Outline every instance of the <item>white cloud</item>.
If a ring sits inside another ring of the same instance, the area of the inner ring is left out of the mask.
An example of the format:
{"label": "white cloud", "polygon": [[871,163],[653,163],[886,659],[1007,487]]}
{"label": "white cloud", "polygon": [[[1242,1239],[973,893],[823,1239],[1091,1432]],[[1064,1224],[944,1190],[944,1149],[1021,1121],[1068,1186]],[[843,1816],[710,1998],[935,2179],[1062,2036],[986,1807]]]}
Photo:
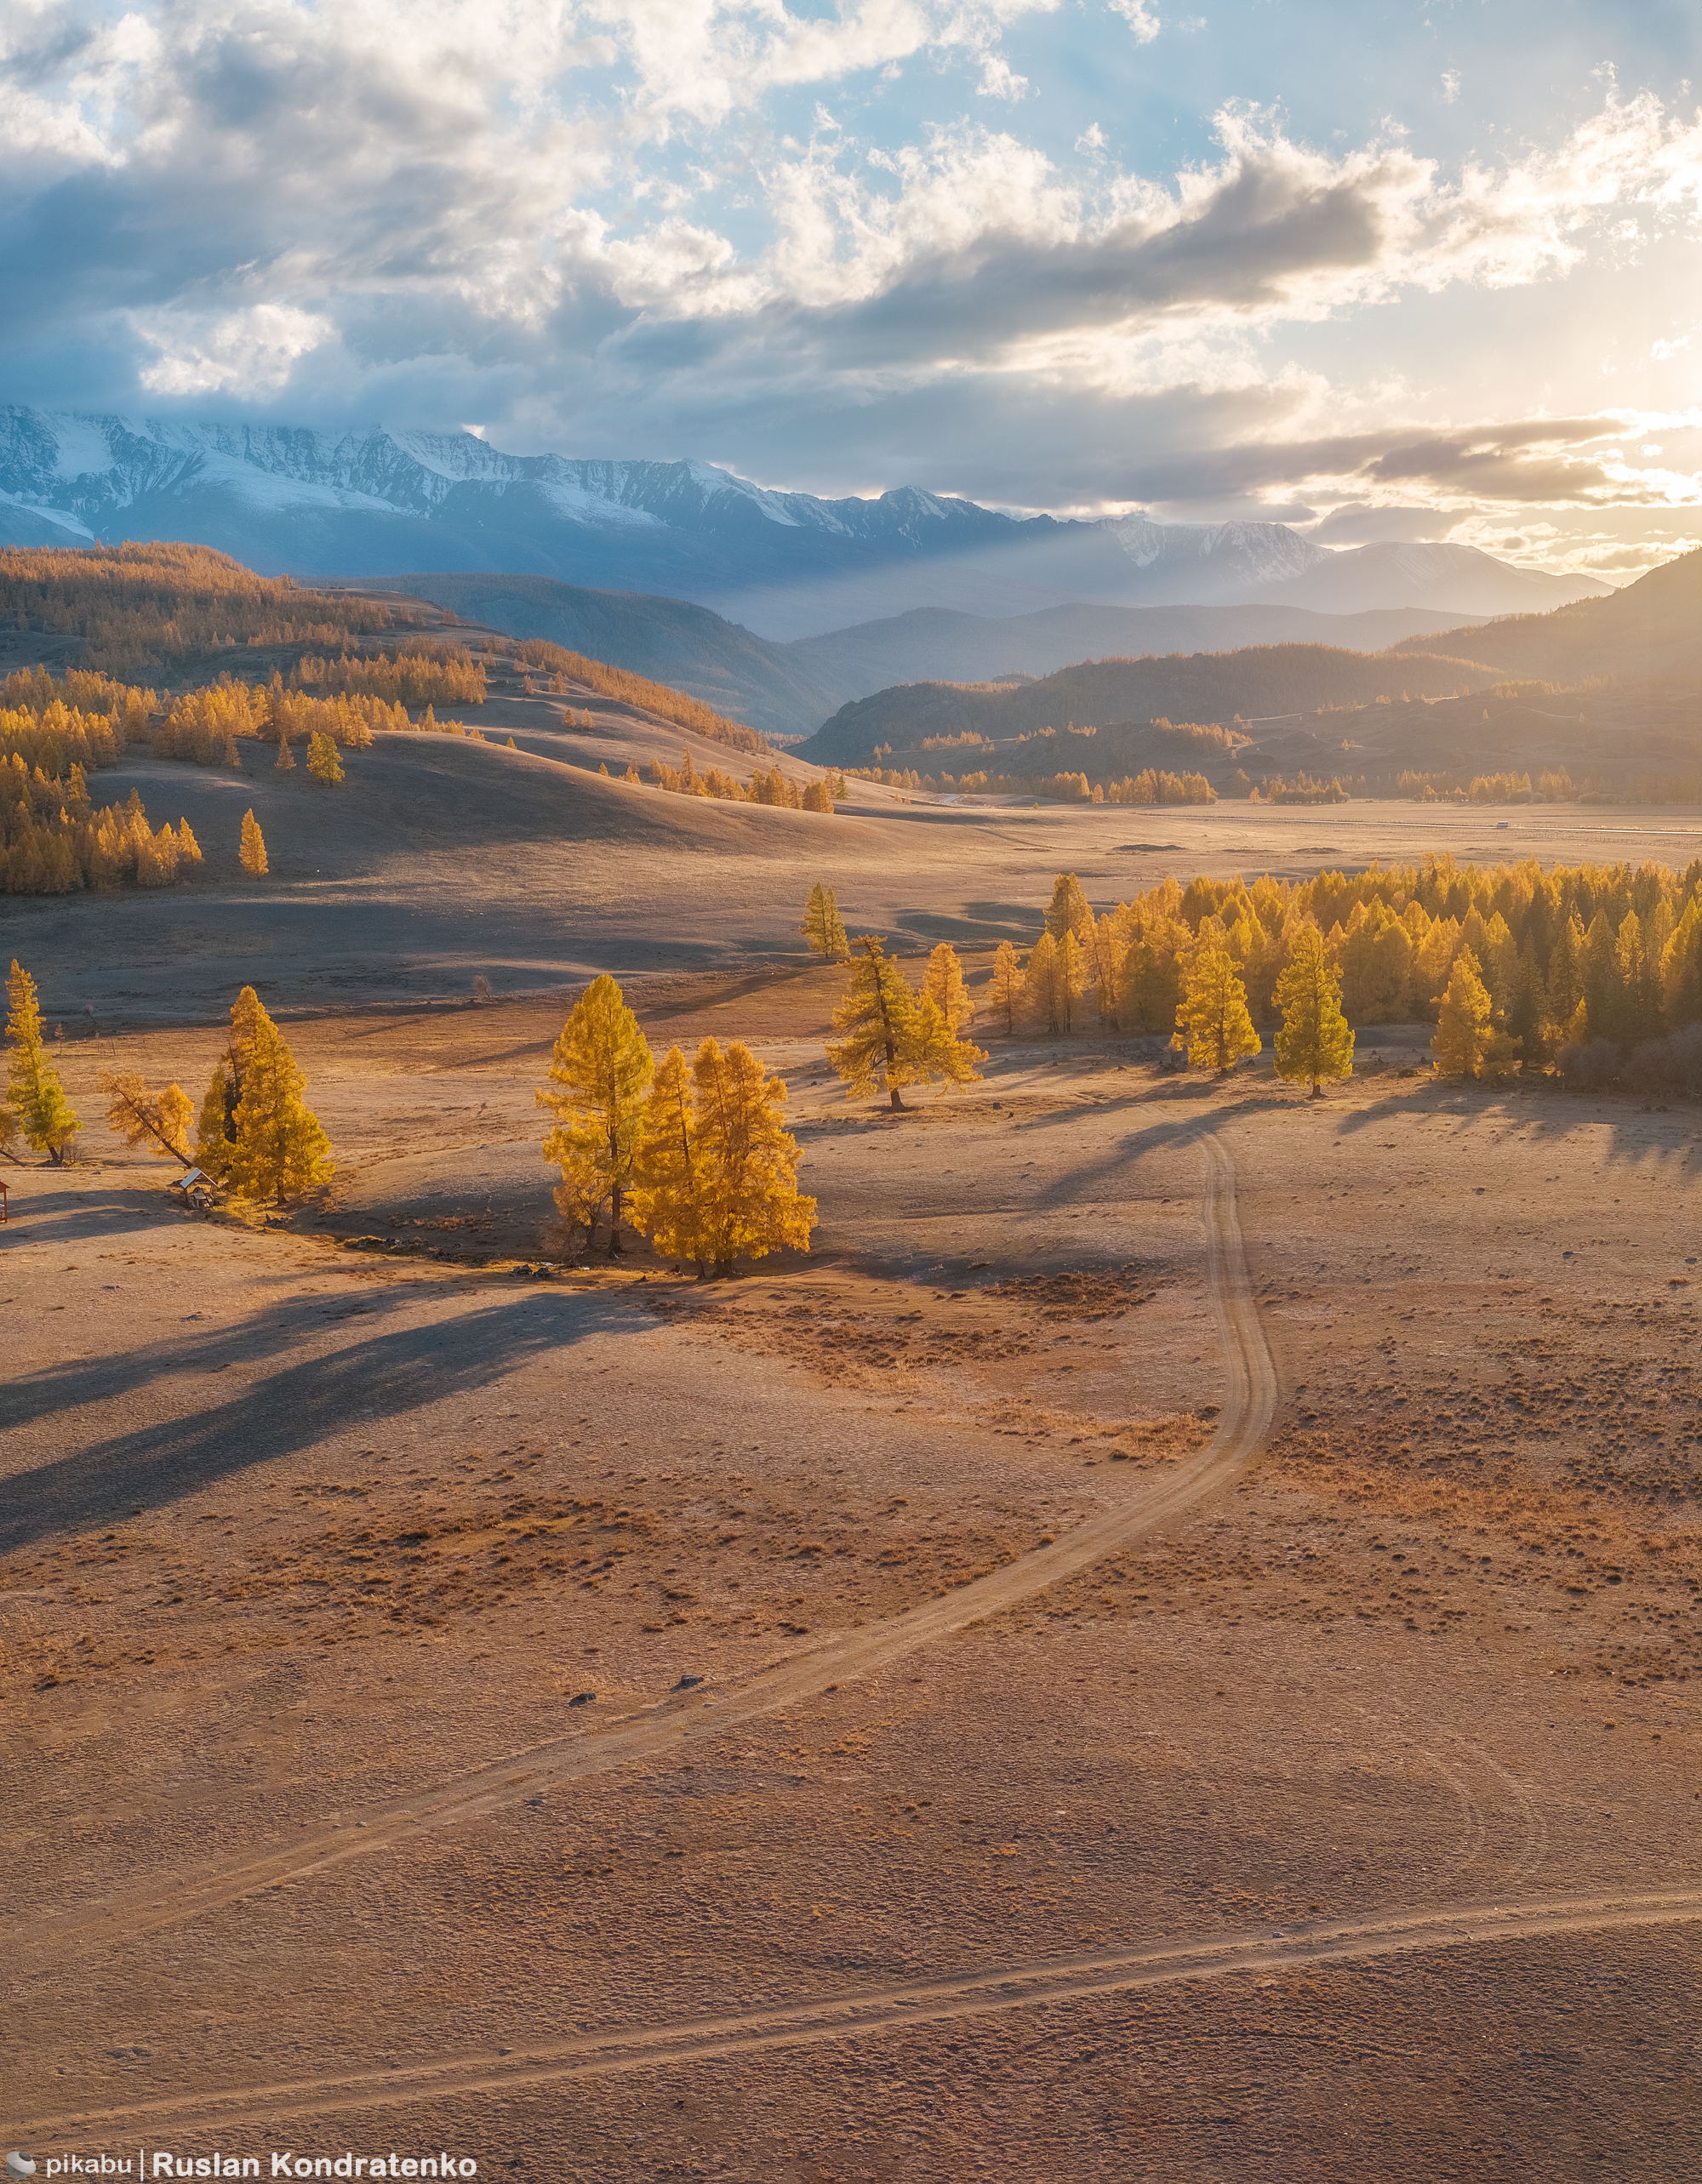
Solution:
{"label": "white cloud", "polygon": [[1462,77],[1458,71],[1450,69],[1442,73],[1441,80],[1444,101],[1451,105],[1458,100],[1462,88]]}
{"label": "white cloud", "polygon": [[287,305],[263,302],[243,312],[226,315],[208,324],[184,323],[173,313],[136,318],[137,332],[159,352],[157,362],[140,374],[141,384],[151,393],[172,396],[226,393],[267,396],[288,383],[296,361],[335,335],[329,319]]}
{"label": "white cloud", "polygon": [[1146,43],[1157,39],[1162,27],[1161,20],[1151,13],[1151,0],[1108,0],[1111,11],[1125,20],[1138,43]]}

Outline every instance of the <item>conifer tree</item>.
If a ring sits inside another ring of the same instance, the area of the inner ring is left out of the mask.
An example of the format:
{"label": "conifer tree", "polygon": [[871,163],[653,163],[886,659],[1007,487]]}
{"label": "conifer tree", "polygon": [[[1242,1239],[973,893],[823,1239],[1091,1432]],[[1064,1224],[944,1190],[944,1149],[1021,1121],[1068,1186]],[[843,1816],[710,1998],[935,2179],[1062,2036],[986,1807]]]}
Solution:
{"label": "conifer tree", "polygon": [[1057,941],[1056,983],[1059,1013],[1063,1032],[1072,1033],[1077,1008],[1085,986],[1085,956],[1076,931],[1067,928]]}
{"label": "conifer tree", "polygon": [[1062,1028],[1058,944],[1049,931],[1043,931],[1029,955],[1024,975],[1029,1009],[1034,1021],[1055,1035]]}
{"label": "conifer tree", "polygon": [[245,815],[242,825],[239,859],[243,870],[252,876],[266,876],[269,869],[266,847],[260,829],[251,807]]}
{"label": "conifer tree", "polygon": [[276,761],[276,770],[283,771],[294,770],[296,764],[291,750],[288,735],[281,727],[277,737],[277,756]]}
{"label": "conifer tree", "polygon": [[178,860],[180,864],[198,865],[203,862],[203,853],[186,818],[181,818],[179,824],[178,835]]}
{"label": "conifer tree", "polygon": [[703,1224],[695,1097],[691,1071],[679,1046],[674,1046],[657,1068],[645,1103],[633,1166],[633,1182],[629,1202],[632,1223],[665,1255],[690,1260],[704,1273],[711,1257]]}
{"label": "conifer tree", "polygon": [[24,1165],[14,1149],[21,1132],[18,1116],[10,1106],[4,1102],[0,1102],[0,1155],[14,1165]]}
{"label": "conifer tree", "polygon": [[346,776],[334,741],[329,734],[314,730],[311,734],[308,768],[311,776],[328,786],[341,783]]}
{"label": "conifer tree", "polygon": [[1245,989],[1231,955],[1221,941],[1208,938],[1195,949],[1179,1006],[1175,1043],[1185,1043],[1191,1067],[1209,1067],[1220,1075],[1226,1075],[1239,1058],[1259,1054],[1263,1046],[1248,1012]]}
{"label": "conifer tree", "polygon": [[303,1098],[306,1082],[283,1036],[250,989],[245,989],[232,1012],[233,1035],[240,1020],[247,1024],[238,1074],[238,1099],[232,1119],[234,1132],[224,1164],[224,1179],[237,1194],[255,1200],[294,1197],[329,1177],[333,1172],[328,1139]]}
{"label": "conifer tree", "polygon": [[1076,875],[1069,873],[1059,875],[1054,884],[1054,894],[1044,919],[1046,930],[1054,941],[1061,941],[1065,932],[1079,932],[1084,919],[1091,919],[1092,912]]}
{"label": "conifer tree", "polygon": [[866,934],[857,938],[852,985],[834,1014],[834,1029],[843,1035],[840,1043],[828,1045],[829,1059],[853,1096],[871,1091],[878,1068],[894,1111],[905,1111],[900,1087],[914,1082],[962,1082],[970,1081],[985,1054],[957,1036],[933,997],[914,994],[898,965],[885,955],[881,937]]}
{"label": "conifer tree", "polygon": [[1667,944],[1661,962],[1663,1005],[1669,1024],[1677,1027],[1702,1019],[1702,892],[1693,895]]}
{"label": "conifer tree", "polygon": [[1544,1027],[1549,1018],[1549,1001],[1534,941],[1528,938],[1520,952],[1512,982],[1511,994],[1506,1012],[1506,1030],[1523,1061],[1534,1063],[1542,1058],[1545,1045]]}
{"label": "conifer tree", "polygon": [[1437,1027],[1431,1045],[1436,1067],[1440,1075],[1475,1078],[1481,1076],[1493,1034],[1493,1005],[1474,953],[1464,946],[1456,958],[1441,1005]]}
{"label": "conifer tree", "polygon": [[1008,1034],[1014,1034],[1016,1022],[1023,1006],[1025,976],[1013,944],[1008,939],[999,943],[993,962],[989,997],[990,1009]]}
{"label": "conifer tree", "polygon": [[828,961],[842,961],[849,953],[848,938],[833,890],[820,881],[812,889],[800,930],[812,950]]}
{"label": "conifer tree", "polygon": [[549,1076],[554,1089],[540,1089],[536,1103],[556,1117],[556,1126],[544,1139],[544,1157],[562,1168],[563,1182],[555,1192],[556,1202],[571,1228],[584,1228],[589,1249],[606,1210],[610,1227],[608,1257],[618,1255],[625,1194],[631,1182],[648,1089],[655,1071],[651,1051],[615,980],[605,972],[592,983],[574,1008],[556,1041]]}
{"label": "conifer tree", "polygon": [[788,1092],[783,1081],[768,1074],[743,1044],[734,1041],[723,1052],[712,1037],[704,1040],[692,1067],[697,1130],[700,1255],[720,1274],[729,1274],[737,1258],[761,1257],[786,1245],[806,1252],[815,1220],[815,1200],[799,1194],[797,1183],[797,1145],[783,1126],[781,1114]]}
{"label": "conifer tree", "polygon": [[45,1152],[53,1165],[61,1166],[81,1126],[45,1050],[37,990],[33,979],[14,958],[8,980],[8,1054],[9,1103],[25,1142],[36,1151]]}
{"label": "conifer tree", "polygon": [[132,1071],[102,1072],[99,1080],[101,1090],[109,1095],[107,1118],[110,1126],[133,1148],[145,1146],[157,1155],[186,1164],[190,1159],[188,1128],[195,1113],[191,1103],[178,1084],[171,1084],[157,1095],[150,1092],[140,1074]]}
{"label": "conifer tree", "polygon": [[936,1002],[954,1035],[966,1031],[974,1018],[974,1005],[964,982],[960,960],[949,943],[941,942],[933,950],[924,977],[922,992]]}
{"label": "conifer tree", "polygon": [[1618,972],[1615,933],[1605,914],[1598,909],[1588,928],[1582,971],[1582,987],[1591,1039],[1619,1040],[1621,1029],[1622,1008]]}
{"label": "conifer tree", "polygon": [[1288,962],[1276,982],[1274,998],[1283,1012],[1283,1023],[1275,1036],[1275,1055],[1277,1074],[1288,1081],[1311,1081],[1312,1098],[1322,1097],[1322,1081],[1346,1079],[1351,1073],[1355,1040],[1340,1006],[1340,978],[1316,923],[1308,921],[1291,936]]}
{"label": "conifer tree", "polygon": [[1551,1022],[1565,1030],[1582,996],[1582,965],[1587,945],[1584,929],[1574,913],[1556,930],[1549,954],[1545,979],[1546,996]]}
{"label": "conifer tree", "polygon": [[851,986],[835,1011],[832,1028],[842,1035],[840,1043],[827,1045],[828,1059],[853,1096],[871,1091],[877,1069],[881,1069],[893,1111],[905,1110],[900,1088],[908,1079],[901,1057],[907,1045],[913,1043],[916,999],[898,964],[885,955],[882,937],[863,934],[856,942]]}

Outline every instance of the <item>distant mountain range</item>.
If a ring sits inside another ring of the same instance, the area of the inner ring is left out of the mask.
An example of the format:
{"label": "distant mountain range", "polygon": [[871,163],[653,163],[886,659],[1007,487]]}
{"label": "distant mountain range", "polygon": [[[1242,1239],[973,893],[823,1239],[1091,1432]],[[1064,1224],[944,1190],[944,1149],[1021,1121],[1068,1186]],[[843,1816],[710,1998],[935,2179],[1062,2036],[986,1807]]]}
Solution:
{"label": "distant mountain range", "polygon": [[[1316,772],[1374,771],[1429,763],[1467,772],[1558,762],[1617,777],[1675,769],[1693,777],[1702,748],[1695,694],[1702,668],[1702,550],[1658,568],[1612,596],[1528,616],[1414,636],[1373,655],[1314,643],[1245,644],[1237,649],[1082,660],[1042,678],[993,687],[941,680],[902,683],[843,705],[797,753],[820,764],[863,765],[883,751],[894,767],[938,771],[942,738],[980,736],[988,753],[959,763],[1039,773],[1067,763],[1094,773],[1105,760],[1117,766],[1151,722],[1239,723],[1268,769],[1299,765]],[[1048,731],[1052,741],[1027,744],[1016,760],[1018,742]]]}
{"label": "distant mountain range", "polygon": [[1379,545],[1329,553],[1282,524],[1158,525],[1139,516],[1093,522],[1012,517],[964,500],[900,488],[868,500],[772,492],[702,462],[616,461],[505,454],[473,434],[367,431],[336,435],[275,426],[192,425],[16,408],[0,410],[0,545],[68,545],[127,536],[186,539],[221,548],[261,572],[354,578],[478,571],[519,572],[584,588],[659,595],[705,607],[774,641],[794,640],[924,607],[999,620],[1083,602],[1113,607],[1259,605],[1334,614],[1418,609],[1465,619],[1539,611],[1610,587],[1514,567],[1466,546]]}
{"label": "distant mountain range", "polygon": [[808,736],[842,705],[897,684],[930,681],[978,681],[1014,672],[1038,676],[1094,655],[1220,652],[1243,646],[1302,643],[1363,653],[1379,651],[1399,640],[1454,625],[1454,618],[1414,608],[1337,617],[1276,606],[1122,608],[1072,604],[1002,621],[933,607],[791,642],[773,643],[701,607],[646,595],[591,590],[538,576],[456,574],[402,577],[383,582],[518,637],[542,637],[673,685],[774,735]]}

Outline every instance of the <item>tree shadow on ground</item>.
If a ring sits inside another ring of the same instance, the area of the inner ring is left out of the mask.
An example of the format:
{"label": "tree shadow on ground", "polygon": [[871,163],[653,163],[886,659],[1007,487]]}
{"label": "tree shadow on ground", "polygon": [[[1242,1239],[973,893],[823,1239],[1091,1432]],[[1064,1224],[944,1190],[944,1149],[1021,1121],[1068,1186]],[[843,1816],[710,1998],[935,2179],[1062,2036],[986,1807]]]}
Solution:
{"label": "tree shadow on ground", "polygon": [[1702,1110],[1677,1103],[1662,1109],[1631,1095],[1580,1096],[1556,1087],[1527,1090],[1502,1090],[1458,1079],[1416,1081],[1408,1092],[1386,1093],[1338,1117],[1338,1135],[1351,1139],[1369,1128],[1419,1116],[1455,1121],[1469,1130],[1497,1132],[1502,1138],[1528,1132],[1562,1143],[1581,1130],[1606,1127],[1609,1133],[1606,1153],[1611,1161],[1637,1164],[1683,1161],[1689,1151],[1688,1137],[1702,1129]]}
{"label": "tree shadow on ground", "polygon": [[[295,1359],[208,1407],[114,1435],[6,1480],[0,1550],[14,1550],[53,1533],[107,1520],[139,1505],[153,1509],[258,1465],[290,1456],[342,1429],[403,1416],[493,1383],[534,1360],[603,1334],[654,1326],[620,1297],[531,1290],[449,1321],[387,1328],[329,1354]],[[0,1431],[126,1395],[180,1373],[203,1375],[260,1363],[351,1316],[388,1320],[419,1297],[391,1292],[370,1299],[294,1299],[236,1324],[106,1360],[65,1361],[0,1389]]]}

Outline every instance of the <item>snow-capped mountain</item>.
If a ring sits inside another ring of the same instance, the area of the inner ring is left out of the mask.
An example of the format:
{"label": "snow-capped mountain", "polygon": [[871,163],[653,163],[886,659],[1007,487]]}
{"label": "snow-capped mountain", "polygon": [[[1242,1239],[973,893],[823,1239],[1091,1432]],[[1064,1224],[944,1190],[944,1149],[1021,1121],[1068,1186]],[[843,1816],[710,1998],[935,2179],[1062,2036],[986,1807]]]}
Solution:
{"label": "snow-capped mountain", "polygon": [[0,411],[0,545],[69,544],[124,537],[183,538],[220,547],[259,570],[302,577],[492,570],[550,575],[578,585],[665,595],[705,605],[773,638],[792,638],[928,606],[1004,617],[1078,601],[1114,605],[1282,602],[1326,612],[1424,605],[1470,616],[1539,609],[1607,587],[1525,572],[1460,547],[1373,547],[1329,554],[1282,524],[1158,525],[1142,516],[1088,522],[1013,517],[967,501],[901,488],[869,500],[771,491],[709,464],[509,455],[476,434],[369,429],[338,435],[273,425],[200,425],[14,408]]}

